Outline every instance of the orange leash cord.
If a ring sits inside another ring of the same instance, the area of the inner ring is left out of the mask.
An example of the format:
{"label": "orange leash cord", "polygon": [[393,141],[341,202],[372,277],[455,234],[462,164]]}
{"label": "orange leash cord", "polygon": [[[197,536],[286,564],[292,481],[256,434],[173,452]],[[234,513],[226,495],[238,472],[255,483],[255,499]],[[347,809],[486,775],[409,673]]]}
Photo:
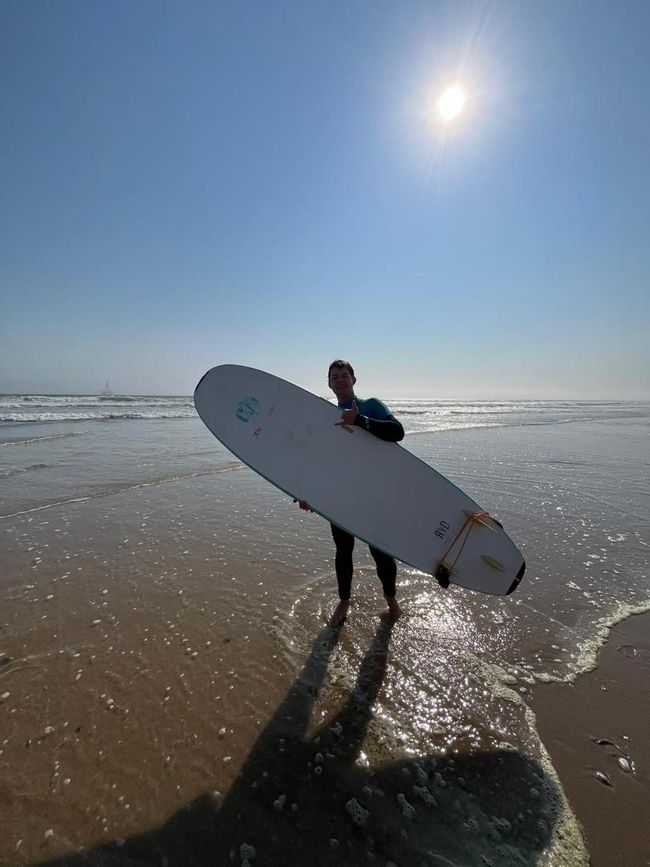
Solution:
{"label": "orange leash cord", "polygon": [[[482,517],[491,517],[488,512],[484,510],[479,511],[469,514],[458,532],[439,560],[434,575],[441,587],[446,588],[449,586],[449,581],[451,573],[461,554],[473,527]],[[466,529],[467,532],[453,562],[450,566],[444,564],[445,559],[453,548]]]}

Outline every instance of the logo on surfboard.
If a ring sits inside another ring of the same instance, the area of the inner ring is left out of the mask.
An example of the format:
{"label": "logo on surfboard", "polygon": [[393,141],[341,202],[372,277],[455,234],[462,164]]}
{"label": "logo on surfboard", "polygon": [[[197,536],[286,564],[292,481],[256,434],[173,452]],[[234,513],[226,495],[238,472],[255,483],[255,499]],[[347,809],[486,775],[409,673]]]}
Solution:
{"label": "logo on surfboard", "polygon": [[259,405],[260,401],[255,397],[251,396],[240,401],[235,412],[236,417],[241,421],[247,423],[258,415],[259,411]]}

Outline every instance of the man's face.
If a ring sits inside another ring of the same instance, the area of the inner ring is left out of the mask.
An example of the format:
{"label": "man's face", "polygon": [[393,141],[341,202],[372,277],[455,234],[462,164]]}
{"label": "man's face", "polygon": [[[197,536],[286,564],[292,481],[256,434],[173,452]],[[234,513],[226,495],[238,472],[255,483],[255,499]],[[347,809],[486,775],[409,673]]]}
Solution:
{"label": "man's face", "polygon": [[334,367],[330,370],[329,377],[329,386],[335,394],[338,400],[342,403],[352,398],[354,394],[354,385],[357,379],[352,377],[347,368],[338,367]]}

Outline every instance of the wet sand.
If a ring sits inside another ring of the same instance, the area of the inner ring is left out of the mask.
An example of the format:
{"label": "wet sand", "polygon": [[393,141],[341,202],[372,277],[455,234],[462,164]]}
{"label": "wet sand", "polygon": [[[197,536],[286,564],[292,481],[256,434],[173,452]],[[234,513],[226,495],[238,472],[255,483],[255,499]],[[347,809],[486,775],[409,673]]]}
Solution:
{"label": "wet sand", "polygon": [[[84,470],[72,493],[85,497],[43,507],[40,484],[23,492],[36,511],[9,509],[0,525],[2,600],[0,607],[0,814],[0,863],[11,865],[244,865],[243,843],[256,846],[258,865],[388,863],[409,867],[426,865],[575,867],[588,859],[564,792],[584,825],[594,864],[644,865],[647,782],[641,736],[647,715],[647,650],[642,630],[623,642],[625,623],[615,629],[595,671],[572,684],[532,685],[535,676],[571,672],[601,641],[590,624],[616,615],[620,605],[645,605],[644,469],[639,465],[647,435],[619,426],[567,426],[472,432],[413,441],[426,459],[444,464],[455,480],[489,499],[530,554],[526,582],[514,596],[501,599],[435,588],[427,577],[401,566],[397,585],[407,615],[391,628],[380,616],[385,606],[367,549],[357,550],[354,609],[340,633],[323,627],[334,600],[331,536],[320,518],[305,514],[255,474],[193,451],[182,476],[174,465],[174,440],[165,436],[154,453],[152,477],[128,482],[134,469],[116,459],[104,476],[120,478],[119,490]],[[614,740],[635,764],[635,775],[624,776],[612,747],[589,742],[590,735]],[[606,787],[592,776],[593,769],[609,773],[615,787]],[[135,461],[128,436],[118,454]],[[529,707],[539,716],[541,743]],[[618,445],[624,432],[630,455]]]}
{"label": "wet sand", "polygon": [[[569,684],[540,684],[534,688],[530,702],[537,718],[537,726],[572,807],[583,827],[593,867],[645,867],[650,861],[650,613],[628,618],[613,628],[599,656],[597,668]],[[612,782],[611,786],[596,779],[596,772],[606,775]],[[632,771],[623,770],[618,759],[628,760]],[[595,740],[614,742],[597,744]]]}
{"label": "wet sand", "polygon": [[[273,502],[281,523],[294,515],[304,528],[293,561],[284,557],[280,570],[269,541],[248,533],[245,517],[229,508],[217,514],[213,484],[192,482],[192,509],[186,482],[88,501],[12,519],[5,541],[4,564],[14,579],[5,591],[0,686],[3,731],[0,758],[1,863],[9,865],[166,865],[172,867],[246,865],[246,846],[255,846],[259,865],[399,865],[584,865],[583,849],[555,776],[527,722],[525,705],[513,691],[485,681],[477,659],[468,658],[453,619],[454,595],[418,591],[419,578],[403,573],[402,595],[411,612],[394,626],[381,617],[383,599],[360,553],[357,581],[369,578],[345,627],[338,632],[322,625],[332,602],[331,543],[319,522],[312,522],[252,475],[229,473],[219,480],[224,502],[233,503],[235,488],[262,512]],[[305,575],[306,562],[321,563],[322,573]],[[210,506],[215,523],[212,533],[205,518]]]}

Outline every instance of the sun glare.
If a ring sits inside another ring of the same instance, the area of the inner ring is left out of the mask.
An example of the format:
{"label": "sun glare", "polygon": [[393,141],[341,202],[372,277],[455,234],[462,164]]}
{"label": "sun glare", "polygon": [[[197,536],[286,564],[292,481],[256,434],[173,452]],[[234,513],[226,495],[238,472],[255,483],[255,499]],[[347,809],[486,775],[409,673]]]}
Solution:
{"label": "sun glare", "polygon": [[467,98],[465,91],[459,85],[454,85],[445,89],[437,101],[437,111],[443,122],[447,123],[457,118],[464,108]]}

